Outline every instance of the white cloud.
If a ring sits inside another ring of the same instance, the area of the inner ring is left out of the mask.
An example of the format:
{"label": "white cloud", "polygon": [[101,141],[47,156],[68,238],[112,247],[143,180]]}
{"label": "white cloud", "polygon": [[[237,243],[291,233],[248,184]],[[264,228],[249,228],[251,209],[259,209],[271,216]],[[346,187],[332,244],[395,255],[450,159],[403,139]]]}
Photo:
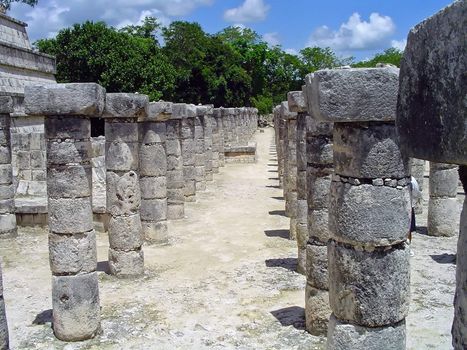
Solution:
{"label": "white cloud", "polygon": [[377,13],[372,13],[369,18],[369,21],[362,20],[358,13],[353,13],[350,17],[347,22],[343,23],[337,31],[333,30],[326,26],[318,27],[311,35],[307,46],[311,46],[330,47],[338,51],[359,50],[369,50],[386,48],[390,43],[390,37],[394,32],[396,27],[390,16],[383,16]]}
{"label": "white cloud", "polygon": [[75,23],[81,23],[87,20],[98,21],[104,21],[111,26],[118,27],[140,23],[148,15],[156,17],[162,24],[167,25],[175,18],[188,15],[198,7],[211,5],[215,0],[91,0],[40,0],[34,8],[21,3],[13,3],[9,15],[28,23],[28,31],[31,41],[52,36],[62,28],[71,26]]}
{"label": "white cloud", "polygon": [[276,46],[281,44],[280,37],[279,39],[279,34],[276,32],[272,32],[270,33],[265,33],[263,36],[263,40],[271,46]]}
{"label": "white cloud", "polygon": [[264,3],[263,0],[245,0],[242,5],[238,7],[229,9],[224,12],[224,19],[229,22],[237,22],[244,23],[261,21],[265,19],[270,8],[270,6]]}
{"label": "white cloud", "polygon": [[298,51],[297,50],[292,48],[287,48],[289,49],[285,49],[284,51],[289,54],[294,55],[298,55]]}
{"label": "white cloud", "polygon": [[401,40],[393,40],[391,41],[391,45],[392,47],[400,50],[400,51],[404,51],[407,43],[407,40],[405,39]]}

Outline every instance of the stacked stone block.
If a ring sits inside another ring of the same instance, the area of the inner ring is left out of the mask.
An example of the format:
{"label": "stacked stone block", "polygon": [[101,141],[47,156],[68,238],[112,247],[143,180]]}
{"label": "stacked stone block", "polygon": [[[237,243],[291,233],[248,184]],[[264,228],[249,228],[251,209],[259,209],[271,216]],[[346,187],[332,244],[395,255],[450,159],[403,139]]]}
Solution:
{"label": "stacked stone block", "polygon": [[[330,190],[328,261],[329,300],[333,314],[328,333],[328,349],[340,349],[347,342],[346,349],[361,349],[366,347],[369,338],[374,338],[373,348],[386,348],[389,343],[396,349],[405,349],[405,318],[408,312],[410,296],[409,248],[406,242],[410,221],[411,206],[410,195],[410,172],[408,158],[402,154],[397,139],[394,123],[398,88],[398,69],[389,67],[370,69],[338,69],[318,71],[307,77],[307,98],[313,116],[321,121],[334,122],[334,161],[335,171]],[[349,336],[357,332],[361,335],[358,339],[348,342]]]}
{"label": "stacked stone block", "polygon": [[196,107],[197,114],[194,120],[194,126],[195,134],[194,132],[195,142],[195,169],[196,191],[202,191],[206,190],[206,166],[205,141],[205,136],[203,106]]}
{"label": "stacked stone block", "polygon": [[[222,147],[223,145],[223,141],[221,137],[222,128],[219,124],[219,120],[221,117],[221,112],[219,108],[214,108],[211,121],[212,123],[212,154],[213,152],[212,163],[213,173],[219,173],[219,167],[223,166],[224,163],[221,164],[221,157],[220,153],[221,149],[221,139],[222,141]],[[225,162],[225,158],[223,158],[223,162]],[[222,153],[224,152],[223,146]]]}
{"label": "stacked stone block", "polygon": [[[419,186],[419,191],[423,194],[424,181],[425,165],[425,160],[417,159],[412,157],[411,162],[411,174],[416,180]],[[417,199],[415,203],[413,203],[415,214],[422,214],[423,212],[423,203],[424,205],[423,195],[418,198]]]}
{"label": "stacked stone block", "polygon": [[57,338],[64,341],[78,341],[94,337],[100,331],[100,314],[96,249],[96,237],[93,228],[93,223],[91,199],[92,183],[90,159],[91,149],[91,141],[90,118],[100,116],[104,107],[105,90],[98,84],[64,84],[27,87],[25,91],[25,108],[29,115],[45,115],[45,135],[47,143],[47,186],[49,217],[49,248],[50,266],[53,274],[52,282],[53,328]]}
{"label": "stacked stone block", "polygon": [[166,122],[172,113],[172,103],[168,102],[151,102],[148,107],[148,111],[147,115],[142,115],[139,119],[140,150],[139,148],[140,170],[141,206],[140,211],[143,233],[145,241],[149,243],[164,244],[168,242],[167,211],[167,176],[166,135]]}
{"label": "stacked stone block", "polygon": [[166,131],[167,129],[166,140],[167,168],[167,198],[168,202],[167,217],[170,220],[184,219],[185,186],[181,142],[181,133],[183,114],[179,113],[183,111],[183,107],[178,104],[174,104],[172,114],[166,123]]}
{"label": "stacked stone block", "polygon": [[17,224],[16,220],[14,199],[15,191],[13,183],[11,146],[10,137],[10,126],[11,120],[10,115],[13,111],[13,102],[10,96],[0,96],[0,204],[0,238],[9,238],[17,235]]}
{"label": "stacked stone block", "polygon": [[[315,335],[327,334],[328,320],[331,313],[329,302],[329,294],[327,244],[330,237],[328,225],[330,188],[332,176],[334,172],[332,147],[333,143],[333,124],[328,122],[322,122],[316,119],[311,107],[309,89],[305,87],[304,99],[310,116],[306,132],[306,171],[307,225],[308,233],[306,245],[306,273],[307,281],[305,293],[305,305],[306,327],[307,331]],[[311,85],[313,75],[308,75],[306,79],[307,86]]]}
{"label": "stacked stone block", "polygon": [[8,325],[6,316],[5,305],[3,294],[3,278],[1,264],[0,266],[0,349],[4,350],[8,350],[9,348],[9,336]]}
{"label": "stacked stone block", "polygon": [[212,147],[213,149],[212,130],[212,123],[213,105],[206,105],[204,106],[197,106],[197,113],[203,117],[204,140],[205,154],[205,177],[206,181],[213,181],[213,152]]}
{"label": "stacked stone block", "polygon": [[309,117],[307,112],[303,93],[298,91],[288,93],[288,100],[289,110],[297,114],[296,151],[297,168],[296,175],[297,202],[296,207],[295,230],[297,239],[298,253],[298,258],[297,271],[302,274],[305,274],[306,262],[306,245],[308,238],[307,220],[308,210],[307,198],[306,173],[307,164],[306,157],[306,138],[307,124]]}
{"label": "stacked stone block", "polygon": [[195,159],[195,130],[194,119],[196,116],[196,108],[194,105],[178,104],[177,107],[179,110],[177,113],[182,116],[181,125],[181,144],[183,165],[184,187],[185,202],[196,202],[196,182]]}
{"label": "stacked stone block", "polygon": [[[467,69],[467,1],[457,1],[413,28],[409,34],[401,65],[401,74],[399,94],[397,124],[402,148],[412,157],[428,160],[433,162],[459,164],[459,174],[465,190],[467,190],[467,141],[465,92],[467,88],[465,73]],[[452,329],[452,344],[454,349],[458,350],[467,348],[467,197],[464,201],[460,222],[460,231],[457,250],[456,269],[456,289],[454,301],[454,319]]]}
{"label": "stacked stone block", "polygon": [[460,211],[457,200],[458,176],[458,169],[457,165],[453,164],[430,162],[429,193],[428,219],[427,223],[428,235],[433,236],[453,236],[457,234],[458,226],[458,219]]}
{"label": "stacked stone block", "polygon": [[[224,139],[223,116],[223,112],[224,108],[215,108],[213,114],[213,133],[214,141],[217,145],[218,157],[219,167],[225,167],[225,154]],[[216,145],[213,145],[213,151],[216,152]]]}
{"label": "stacked stone block", "polygon": [[285,121],[285,127],[286,131],[284,135],[284,175],[283,173],[284,181],[285,213],[290,219],[290,239],[295,240],[296,238],[296,223],[297,201],[297,191],[296,176],[297,172],[296,163],[297,160],[296,155],[296,123],[297,113],[291,112],[289,109],[288,102],[284,101],[281,105],[281,114]]}
{"label": "stacked stone block", "polygon": [[105,121],[106,149],[106,161],[107,211],[110,216],[108,230],[110,247],[109,252],[109,266],[111,274],[122,278],[142,275],[144,271],[144,256],[142,246],[144,239],[140,213],[141,205],[141,194],[139,173],[140,169],[139,154],[139,130],[138,119],[143,119],[147,117],[148,97],[143,95],[120,93],[108,93],[106,99],[104,115]]}
{"label": "stacked stone block", "polygon": [[282,115],[280,104],[277,108],[277,127],[278,133],[277,154],[278,162],[279,186],[284,190],[284,163],[285,143],[286,125],[285,120]]}

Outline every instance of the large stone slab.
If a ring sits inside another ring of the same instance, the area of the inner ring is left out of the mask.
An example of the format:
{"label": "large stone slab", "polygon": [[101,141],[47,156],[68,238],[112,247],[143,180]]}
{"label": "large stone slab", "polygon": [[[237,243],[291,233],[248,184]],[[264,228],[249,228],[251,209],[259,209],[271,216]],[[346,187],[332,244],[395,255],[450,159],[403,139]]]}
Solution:
{"label": "large stone slab", "polygon": [[401,140],[401,145],[409,155],[418,158],[447,163],[467,164],[467,106],[466,101],[467,79],[467,5],[467,1],[457,1],[413,28],[409,33],[407,44],[401,64],[399,97],[397,111],[397,125]]}
{"label": "large stone slab", "polygon": [[398,86],[399,82],[399,69],[392,67],[382,68],[325,69],[317,71],[306,78],[306,87],[307,99],[311,114],[315,118],[322,121],[334,122],[395,121]]}
{"label": "large stone slab", "polygon": [[99,85],[94,83],[70,83],[66,84],[53,84],[45,85],[25,86],[25,93],[24,104],[26,114],[43,116],[50,115],[79,115],[100,116],[103,112],[105,100],[105,89]]}

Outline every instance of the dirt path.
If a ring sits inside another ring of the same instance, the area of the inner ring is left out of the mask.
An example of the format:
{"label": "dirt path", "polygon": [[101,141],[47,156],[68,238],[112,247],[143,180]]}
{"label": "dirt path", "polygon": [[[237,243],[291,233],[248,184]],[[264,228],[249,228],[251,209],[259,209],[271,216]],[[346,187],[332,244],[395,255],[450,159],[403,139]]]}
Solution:
{"label": "dirt path", "polygon": [[[255,164],[227,165],[208,187],[207,191],[198,195],[198,203],[187,203],[185,220],[170,223],[171,242],[167,247],[144,247],[147,271],[144,278],[133,280],[118,280],[105,273],[108,243],[105,233],[98,233],[98,250],[103,334],[91,341],[74,344],[63,343],[55,340],[50,325],[51,291],[46,232],[37,230],[22,230],[16,240],[2,241],[0,254],[3,258],[5,296],[12,349],[301,349],[325,349],[325,339],[311,336],[304,331],[304,277],[294,272],[296,261],[296,243],[287,240],[288,219],[284,216],[284,203],[281,190],[277,188],[277,170],[272,129],[266,129],[264,133],[257,133],[259,161]],[[414,239],[412,298],[411,314],[407,322],[410,349],[449,349],[455,265],[451,262],[457,238],[437,239],[418,234]]]}

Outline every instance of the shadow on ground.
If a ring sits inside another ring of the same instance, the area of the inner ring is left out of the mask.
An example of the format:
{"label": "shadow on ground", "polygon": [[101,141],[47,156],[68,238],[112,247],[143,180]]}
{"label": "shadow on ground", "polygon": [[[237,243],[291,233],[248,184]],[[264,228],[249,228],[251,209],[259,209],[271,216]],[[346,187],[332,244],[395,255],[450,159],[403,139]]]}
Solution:
{"label": "shadow on ground", "polygon": [[284,216],[284,217],[286,216],[285,211],[286,210],[272,210],[274,211],[269,211],[269,215],[271,215]]}
{"label": "shadow on ground", "polygon": [[286,327],[291,326],[299,330],[305,330],[305,312],[304,308],[296,306],[289,307],[273,311],[270,313],[280,322],[282,326]]}
{"label": "shadow on ground", "polygon": [[270,197],[273,199],[280,200],[284,200],[284,197],[282,196],[278,196],[280,197]]}
{"label": "shadow on ground", "polygon": [[284,229],[280,229],[278,230],[266,230],[264,231],[266,236],[269,237],[278,237],[286,239],[289,239],[290,235],[290,230]]}
{"label": "shadow on ground", "polygon": [[267,267],[278,267],[282,268],[295,272],[297,267],[297,262],[298,264],[297,258],[278,258],[274,259],[269,259],[265,260],[265,263]]}
{"label": "shadow on ground", "polygon": [[51,323],[52,321],[52,309],[48,309],[48,310],[43,311],[36,315],[35,319],[33,320],[32,324],[37,325],[43,325],[47,323]]}
{"label": "shadow on ground", "polygon": [[110,270],[108,261],[102,261],[97,263],[97,271],[99,272],[103,272],[107,274],[110,274]]}
{"label": "shadow on ground", "polygon": [[456,254],[452,254],[444,253],[443,254],[435,255],[430,255],[431,258],[436,262],[440,264],[456,264]]}

